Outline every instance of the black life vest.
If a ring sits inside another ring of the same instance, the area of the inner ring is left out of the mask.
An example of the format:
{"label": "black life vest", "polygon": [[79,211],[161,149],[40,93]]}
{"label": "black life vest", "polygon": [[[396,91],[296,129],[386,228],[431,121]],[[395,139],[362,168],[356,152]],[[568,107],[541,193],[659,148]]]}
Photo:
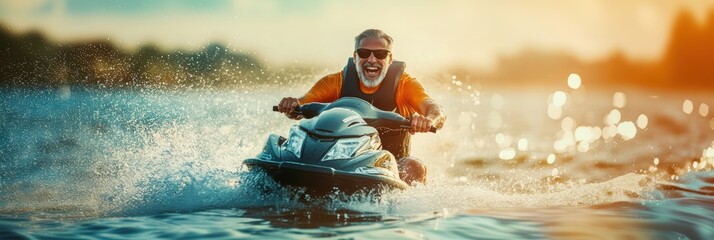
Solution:
{"label": "black life vest", "polygon": [[[340,97],[356,97],[369,102],[379,109],[386,111],[397,111],[396,96],[398,85],[405,68],[406,63],[398,61],[393,61],[390,65],[385,77],[377,91],[371,94],[365,94],[360,89],[360,81],[353,58],[349,58],[346,66],[344,67]],[[401,130],[397,131],[384,129],[378,129],[379,134],[382,144],[382,148],[392,153],[397,160],[410,155],[410,134],[405,130]]]}

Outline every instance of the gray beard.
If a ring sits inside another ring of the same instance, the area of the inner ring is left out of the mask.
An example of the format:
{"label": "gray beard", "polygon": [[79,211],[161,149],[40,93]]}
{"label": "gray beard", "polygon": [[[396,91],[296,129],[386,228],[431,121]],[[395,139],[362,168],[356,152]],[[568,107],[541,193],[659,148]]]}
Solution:
{"label": "gray beard", "polygon": [[362,66],[356,64],[356,69],[360,80],[366,87],[371,88],[377,87],[383,81],[385,77],[387,72],[385,68],[386,67],[383,67],[381,72],[377,79],[373,80],[367,80],[362,69]]}

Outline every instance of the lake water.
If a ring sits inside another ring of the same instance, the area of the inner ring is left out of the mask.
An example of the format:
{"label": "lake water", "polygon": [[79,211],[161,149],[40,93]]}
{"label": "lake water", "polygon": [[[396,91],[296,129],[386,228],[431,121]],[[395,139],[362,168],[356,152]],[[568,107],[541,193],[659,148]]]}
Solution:
{"label": "lake water", "polygon": [[0,239],[173,238],[217,239],[256,238],[471,239],[714,239],[714,121],[708,107],[714,104],[711,94],[666,93],[629,89],[614,91],[569,88],[479,89],[449,78],[430,87],[432,96],[445,106],[449,120],[438,134],[417,134],[413,139],[412,154],[422,159],[430,169],[427,183],[404,191],[388,192],[379,198],[368,195],[345,196],[338,194],[313,199],[275,186],[261,185],[261,176],[240,171],[241,160],[258,154],[269,133],[287,134],[292,121],[270,109],[283,96],[297,96],[309,86],[240,88],[233,90],[117,90],[64,87],[56,89],[0,89]]}

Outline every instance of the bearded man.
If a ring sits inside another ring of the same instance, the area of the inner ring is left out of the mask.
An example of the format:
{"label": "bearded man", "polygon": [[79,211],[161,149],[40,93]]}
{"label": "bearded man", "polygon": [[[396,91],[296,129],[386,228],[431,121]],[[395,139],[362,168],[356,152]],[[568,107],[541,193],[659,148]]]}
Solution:
{"label": "bearded man", "polygon": [[397,112],[410,120],[411,128],[408,132],[404,131],[385,133],[379,133],[383,148],[393,154],[397,160],[400,178],[407,183],[425,183],[427,169],[420,159],[410,156],[410,135],[419,132],[428,132],[432,125],[437,129],[441,129],[447,117],[441,108],[426,92],[422,84],[404,71],[405,63],[393,60],[392,47],[393,39],[381,30],[375,29],[367,29],[355,38],[355,48],[353,54],[342,71],[328,75],[322,78],[305,94],[301,98],[285,97],[278,103],[278,110],[291,119],[299,119],[303,118],[294,111],[299,105],[313,102],[330,103],[342,97],[356,97],[365,100],[381,110]]}

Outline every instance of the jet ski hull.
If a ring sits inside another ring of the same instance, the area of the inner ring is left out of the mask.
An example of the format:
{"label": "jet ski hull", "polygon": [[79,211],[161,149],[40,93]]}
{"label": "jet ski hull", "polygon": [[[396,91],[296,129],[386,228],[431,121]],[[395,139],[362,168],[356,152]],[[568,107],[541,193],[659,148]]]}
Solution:
{"label": "jet ski hull", "polygon": [[398,179],[389,176],[360,173],[344,171],[329,167],[285,161],[279,162],[254,158],[244,160],[243,164],[251,170],[258,169],[263,171],[274,180],[281,185],[307,189],[309,191],[315,193],[327,193],[337,190],[347,194],[351,194],[362,190],[366,191],[377,190],[404,189],[409,187],[406,183]]}

